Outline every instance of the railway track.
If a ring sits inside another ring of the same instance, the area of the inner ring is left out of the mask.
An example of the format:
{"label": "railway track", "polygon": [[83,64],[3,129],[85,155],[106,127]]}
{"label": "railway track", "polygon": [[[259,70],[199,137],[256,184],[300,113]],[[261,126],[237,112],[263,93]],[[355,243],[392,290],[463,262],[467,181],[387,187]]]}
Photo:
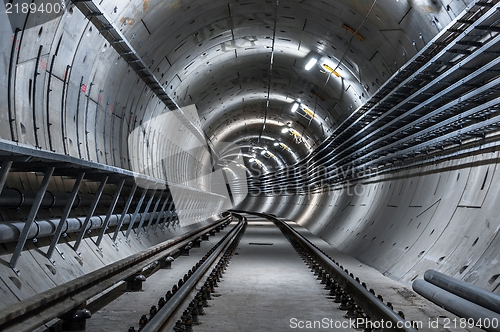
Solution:
{"label": "railway track", "polygon": [[[85,316],[85,309],[81,304],[123,280],[131,280],[140,274],[153,274],[155,269],[145,273],[150,266],[156,266],[159,261],[168,263],[167,257],[187,251],[202,239],[215,234],[231,224],[231,228],[222,232],[222,238],[212,246],[197,250],[197,255],[181,268],[175,263],[176,274],[169,272],[173,279],[161,281],[154,297],[148,295],[147,304],[141,303],[141,310],[126,311],[136,323],[115,331],[142,332],[168,331],[187,332],[195,330],[202,332],[213,329],[226,330],[227,326],[218,326],[217,322],[226,319],[232,309],[239,310],[249,306],[264,319],[267,314],[261,306],[268,300],[261,298],[252,299],[255,303],[236,304],[237,293],[245,293],[244,289],[269,288],[268,295],[273,296],[280,291],[260,276],[253,285],[249,285],[249,262],[261,259],[263,255],[269,255],[268,260],[259,263],[265,269],[270,269],[269,265],[278,260],[290,260],[291,264],[287,270],[293,282],[300,261],[288,245],[288,241],[313,274],[314,278],[296,280],[302,287],[298,295],[303,296],[311,289],[316,289],[316,293],[307,295],[311,302],[300,302],[296,308],[286,303],[270,304],[288,315],[305,309],[314,314],[320,306],[324,312],[333,314],[329,325],[337,328],[337,322],[345,330],[417,331],[415,322],[405,320],[405,314],[386,301],[364,282],[333,259],[285,222],[271,215],[244,212],[250,218],[253,214],[252,235],[244,235],[248,222],[243,212],[237,211],[213,225],[162,244],[107,267],[7,308],[0,313],[0,331],[31,331],[51,320],[71,314]],[[239,272],[231,274],[230,278],[222,278],[237,248],[247,257],[238,256]],[[87,307],[93,312],[103,308],[98,302],[102,299],[98,296]],[[215,292],[220,281],[232,284],[230,291]],[[288,330],[292,325],[286,327],[282,320],[278,325],[265,325],[275,331]],[[261,330],[253,325],[259,322],[250,320],[242,331]],[[290,286],[277,276],[277,286]],[[265,238],[269,241],[282,241],[273,247],[273,242],[254,241]],[[239,246],[242,236],[251,242]],[[101,296],[104,303],[114,296]],[[258,228],[265,220],[267,229]],[[315,279],[316,285],[303,285]],[[95,323],[88,331],[103,331],[95,329]],[[207,308],[210,299],[214,300],[211,308]],[[285,273],[275,268],[272,273]],[[130,299],[134,299],[135,293],[130,293]],[[240,330],[232,325],[230,330]],[[56,329],[49,329],[45,331],[61,331]],[[283,254],[294,257],[279,256]],[[346,320],[353,323],[345,324]]]}
{"label": "railway track", "polygon": [[[364,329],[368,331],[374,330],[391,331],[404,331],[413,332],[418,330],[414,327],[415,323],[404,319],[403,311],[395,312],[390,302],[385,302],[382,296],[376,294],[373,289],[368,289],[366,284],[345,269],[312,244],[305,238],[284,222],[272,216],[255,213],[253,214],[273,222],[280,230],[314,274],[316,279],[328,292],[327,299],[329,303],[334,302],[340,311],[341,318],[337,321],[329,320],[329,327],[335,327],[337,322],[341,323],[340,328],[347,330]],[[218,263],[219,267],[214,269],[205,282],[191,283],[193,289],[183,291],[191,297],[171,303],[183,302],[185,304],[177,306],[178,315],[162,314],[161,323],[156,322],[152,324],[153,320],[157,321],[157,313],[151,322],[140,327],[139,331],[179,331],[238,330],[243,331],[260,329],[257,321],[246,322],[234,314],[228,307],[240,307],[242,311],[248,310],[253,311],[256,307],[260,319],[269,314],[259,306],[270,305],[265,298],[256,298],[257,303],[252,304],[245,302],[239,305],[236,299],[239,295],[231,295],[233,291],[249,301],[254,301],[243,288],[251,288],[253,293],[256,287],[266,288],[271,286],[262,284],[252,285],[245,285],[248,281],[248,277],[237,273],[232,274],[233,279],[237,275],[242,289],[231,287],[224,292],[215,292],[214,286],[222,276],[221,266],[225,267],[227,263]],[[290,321],[291,326],[277,325],[266,327],[274,331],[287,330],[294,326],[298,327],[298,321]],[[204,308],[209,304],[205,301],[214,296],[213,304],[208,310],[208,316],[201,317]],[[226,256],[228,260],[241,238],[237,238]],[[255,245],[270,248],[274,243],[255,243],[249,242],[250,246]],[[283,302],[281,310],[286,311],[287,304]],[[240,261],[240,264],[252,269],[252,267]],[[226,325],[220,325],[223,320],[227,320]],[[226,285],[226,277],[221,285]],[[197,326],[200,319],[203,325]],[[220,307],[215,309],[220,300]],[[308,307],[311,303],[301,305]],[[129,332],[138,331],[132,328]],[[325,302],[316,298],[317,302]],[[251,256],[244,259],[252,260]],[[222,300],[217,298],[222,295]]]}
{"label": "railway track", "polygon": [[339,303],[339,309],[346,311],[345,317],[353,321],[356,329],[392,331],[397,331],[416,332],[415,323],[410,321],[406,321],[403,311],[394,311],[392,303],[388,302],[384,303],[383,296],[377,295],[373,289],[368,289],[367,284],[356,277],[345,268],[295,230],[285,222],[273,216],[264,214],[256,214],[272,221],[278,227],[312,271],[334,298],[334,302]]}
{"label": "railway track", "polygon": [[230,224],[233,216],[229,214],[216,223],[188,233],[176,238],[171,239],[90,273],[4,308],[0,312],[0,331],[9,332],[35,331],[45,324],[59,318],[75,321],[89,319],[90,312],[84,307],[88,300],[97,297],[104,292],[125,280],[130,283],[138,283],[144,279],[141,273],[157,263],[168,264],[167,257],[176,256],[187,250],[209,236],[214,235],[223,228]]}

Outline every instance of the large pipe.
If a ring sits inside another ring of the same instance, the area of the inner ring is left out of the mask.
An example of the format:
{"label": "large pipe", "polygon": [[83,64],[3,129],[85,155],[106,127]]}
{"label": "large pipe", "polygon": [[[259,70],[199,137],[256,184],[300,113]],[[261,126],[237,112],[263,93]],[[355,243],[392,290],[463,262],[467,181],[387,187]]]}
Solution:
{"label": "large pipe", "polygon": [[412,287],[417,293],[456,315],[467,319],[472,318],[476,323],[481,322],[481,328],[487,331],[496,332],[500,332],[500,314],[492,311],[460,297],[444,290],[422,279],[418,279],[413,282]]}
{"label": "large pipe", "polygon": [[[0,207],[16,209],[25,206],[30,206],[33,204],[37,191],[25,191],[9,188],[5,188],[0,195]],[[70,193],[54,193],[47,191],[43,198],[40,208],[61,208],[65,207],[67,201],[70,197]],[[72,208],[90,206],[96,196],[92,194],[78,194]],[[112,201],[112,195],[103,194],[99,202],[101,206],[109,206]],[[124,197],[120,197],[117,203],[117,207],[122,207],[125,201]]]}
{"label": "large pipe", "polygon": [[447,291],[495,312],[500,313],[500,296],[491,292],[456,279],[434,270],[427,270],[424,275],[424,279],[428,282],[433,284]]}
{"label": "large pipe", "polygon": [[[40,220],[35,222],[30,229],[28,235],[28,239],[36,239],[53,235],[61,219],[50,219],[48,220]],[[8,243],[17,241],[25,224],[26,223],[18,221],[16,222],[6,222],[0,223],[0,243]],[[66,225],[63,229],[63,233],[73,233],[77,232],[81,229],[84,218],[68,218]],[[98,229],[102,227],[105,216],[94,216],[90,219],[89,228],[87,229]],[[110,218],[108,227],[112,227],[117,225],[121,215],[115,214],[110,216]],[[127,214],[124,221],[124,225],[129,223],[132,217],[132,214]],[[155,219],[162,212],[158,212],[154,214]],[[147,213],[146,218],[150,217],[152,213]],[[163,212],[164,216],[170,212]]]}

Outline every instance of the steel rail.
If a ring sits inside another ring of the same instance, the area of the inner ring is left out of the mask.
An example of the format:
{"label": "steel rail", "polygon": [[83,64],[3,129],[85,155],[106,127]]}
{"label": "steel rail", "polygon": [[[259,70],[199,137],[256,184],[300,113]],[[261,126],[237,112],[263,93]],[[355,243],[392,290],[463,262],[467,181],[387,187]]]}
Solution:
{"label": "steel rail", "polygon": [[[434,87],[445,80],[445,78],[453,73],[468,62],[473,60],[481,54],[481,50],[485,50],[494,46],[500,41],[500,36],[496,36],[468,57],[460,61],[447,71],[436,77],[433,80],[398,103],[375,120],[362,127],[364,131],[356,131],[355,135],[350,135],[337,146],[316,162],[317,163],[338,151],[352,150],[354,146],[351,142],[357,137],[362,137],[356,141],[356,144],[369,140],[371,136],[386,129],[390,132],[390,128],[386,127],[401,121],[401,115],[393,119],[386,119],[394,112],[418,97],[421,97],[424,92]],[[440,93],[432,96],[424,101],[422,101],[414,108],[405,112],[404,115],[408,116],[415,112],[415,110],[423,108],[427,106],[431,103],[439,99],[448,92],[452,92],[458,87],[467,81],[475,78],[499,63],[497,59],[487,65],[483,66],[476,71],[457,82],[447,87]],[[368,134],[362,134],[367,129],[384,120],[390,120]],[[384,98],[388,98],[389,95]]]}
{"label": "steel rail", "polygon": [[411,327],[411,322],[406,321],[372,294],[359,283],[338,266],[325,254],[318,249],[306,238],[280,219],[267,214],[251,212],[244,212],[251,214],[260,216],[274,222],[278,227],[290,241],[294,241],[311,254],[314,258],[336,281],[362,308],[364,311],[370,315],[372,320],[392,322],[392,328],[388,328],[390,324],[384,324],[388,331],[399,331],[414,332],[418,331]]}
{"label": "steel rail", "polygon": [[[54,175],[59,175],[57,171],[61,172],[60,167],[64,168],[63,175],[73,175],[75,178],[79,172],[89,170],[88,174],[92,174],[96,176],[108,175],[112,177],[120,178],[125,177],[127,186],[137,182],[139,187],[144,187],[149,186],[149,189],[163,189],[165,188],[186,190],[192,192],[204,193],[213,197],[225,198],[224,196],[200,190],[196,188],[169,182],[165,179],[158,178],[117,167],[85,160],[79,158],[51,151],[36,149],[28,144],[17,143],[0,138],[0,161],[7,162],[14,160],[12,167],[10,167],[10,172],[13,172],[17,162],[24,165],[23,171],[38,171],[38,166],[44,169],[51,164],[57,165]],[[33,169],[30,164],[36,164]]]}
{"label": "steel rail", "polygon": [[[471,136],[475,133],[480,131],[488,127],[496,128],[500,127],[500,115],[498,115],[481,123],[475,124],[469,126],[462,129],[459,129],[442,136],[432,139],[424,143],[415,145],[406,149],[398,151],[398,154],[411,154],[412,151],[414,151],[418,154],[417,152],[429,147],[435,148],[436,145],[443,145],[451,142],[446,142],[452,140],[456,142],[463,137]],[[384,160],[393,157],[391,156],[383,156],[366,163],[364,164],[367,165],[378,163]]]}
{"label": "steel rail", "polygon": [[[420,103],[419,105],[400,116],[395,118],[381,127],[370,133],[365,135],[360,139],[355,142],[351,142],[351,145],[343,150],[336,157],[341,154],[345,154],[349,151],[353,151],[332,164],[338,163],[353,156],[359,152],[359,145],[366,143],[361,147],[367,150],[371,147],[382,143],[390,137],[400,133],[430,118],[441,114],[453,107],[464,103],[469,99],[475,98],[479,95],[489,92],[489,90],[497,88],[500,78],[487,83],[479,88],[470,90],[465,93],[461,92],[454,100],[420,117],[415,116],[415,120],[398,128],[398,129],[391,131],[391,125],[393,129],[399,123],[404,123],[402,118],[416,115],[416,110],[426,107],[431,102],[441,97],[441,94]],[[378,151],[389,148],[389,146],[382,146],[382,147],[362,155],[363,159]],[[451,92],[465,82],[460,81],[449,87]],[[417,132],[413,135],[423,135],[430,130],[428,128]],[[371,137],[377,134],[384,135],[377,138]],[[498,65],[500,60],[495,60],[493,65]],[[391,144],[399,143],[399,138],[398,141]],[[345,143],[343,141],[339,148]],[[500,35],[498,39],[500,42]],[[485,66],[480,69],[483,70]]]}
{"label": "steel rail", "polygon": [[[415,145],[410,148],[405,148],[408,146],[420,136],[440,129],[468,119],[478,113],[496,106],[500,103],[500,96],[494,99],[455,115],[421,131],[419,131],[404,138],[399,139],[392,143],[386,144],[385,146],[366,153],[358,157],[354,156],[355,159],[347,161],[343,164],[335,165],[341,168],[359,159],[360,164],[352,169],[354,174],[358,170],[365,170],[367,166],[383,163],[383,160],[398,158],[402,155],[411,154],[419,154],[411,151],[422,150],[427,147],[432,147],[442,141],[445,141],[458,135],[467,136],[469,132],[484,128],[496,123],[496,121],[486,120],[477,124],[467,126],[454,131],[453,128],[447,130],[452,132],[442,131],[440,135],[431,140]],[[308,180],[314,184],[318,180],[324,180],[329,181],[336,180],[336,177],[327,177],[315,176]],[[383,153],[389,149],[397,149],[398,153]],[[373,155],[374,157],[363,162],[362,161]],[[500,78],[493,81],[500,82]],[[340,161],[347,158],[348,156],[341,159]],[[410,125],[415,125],[417,121]]]}
{"label": "steel rail", "polygon": [[90,273],[60,285],[4,308],[0,311],[0,330],[4,332],[29,332],[77,307],[89,299],[101,293],[121,281],[141,271],[146,267],[183,247],[191,241],[230,221],[233,216],[229,215],[212,224],[163,242],[150,248],[137,253]]}
{"label": "steel rail", "polygon": [[[358,110],[354,112],[342,123],[337,127],[329,140],[322,144],[324,148],[328,148],[334,141],[337,137],[351,128],[350,126],[356,122],[360,118],[368,116],[375,108],[383,102],[384,98],[378,95],[385,95],[384,91],[392,92],[398,88],[403,86],[407,79],[415,77],[418,72],[414,67],[416,66],[419,68],[428,67],[429,61],[422,65],[422,59],[427,59],[434,56],[437,50],[441,51],[447,45],[451,44],[449,40],[450,36],[455,39],[461,36],[467,36],[466,30],[459,32],[452,32],[451,29],[456,25],[463,25],[469,18],[473,17],[483,9],[484,0],[477,0],[468,5],[465,10],[461,13],[450,23],[448,27],[442,30],[415,55],[385,82],[373,96],[365,105],[360,106]],[[403,81],[394,85],[394,81],[399,79]],[[487,18],[483,15],[478,20],[483,20]],[[407,77],[404,76],[408,73],[412,73]],[[315,156],[313,156],[307,159],[311,159]],[[441,52],[438,54],[445,54]]]}
{"label": "steel rail", "polygon": [[189,296],[193,292],[195,287],[202,278],[207,274],[208,270],[238,236],[245,228],[246,222],[242,217],[239,223],[218,243],[216,248],[213,252],[187,280],[158,312],[146,325],[142,330],[142,332],[155,332],[161,330],[180,305],[186,301]]}
{"label": "steel rail", "polygon": [[[361,106],[336,128],[331,136],[324,142],[320,144],[319,149],[308,156],[304,161],[318,160],[318,156],[333,144],[342,135],[353,129],[361,121],[368,121],[364,118],[375,115],[374,109],[381,106],[387,100],[386,96],[405,86],[407,82],[418,75],[423,69],[427,69],[430,63],[429,59],[434,57],[437,54],[443,55],[447,53],[441,51],[451,44],[450,39],[458,39],[456,38],[467,36],[467,31],[470,31],[470,26],[474,21],[467,22],[476,17],[485,6],[483,1],[477,0],[470,4],[449,24],[447,28],[443,29],[416,54],[389,78],[365,104]],[[469,24],[469,27],[459,31],[458,26],[462,27]],[[483,15],[478,20],[484,20],[488,18]]]}

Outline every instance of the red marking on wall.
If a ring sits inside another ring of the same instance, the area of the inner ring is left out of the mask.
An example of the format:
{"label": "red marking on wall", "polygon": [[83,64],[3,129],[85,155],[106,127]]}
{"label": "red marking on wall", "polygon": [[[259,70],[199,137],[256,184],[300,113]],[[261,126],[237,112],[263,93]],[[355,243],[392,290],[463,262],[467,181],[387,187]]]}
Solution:
{"label": "red marking on wall", "polygon": [[109,106],[109,111],[112,112],[113,112],[115,104],[113,103],[112,102]]}
{"label": "red marking on wall", "polygon": [[41,70],[46,70],[47,66],[47,62],[43,60],[40,60],[40,66]]}
{"label": "red marking on wall", "polygon": [[102,96],[99,92],[98,97],[98,102],[99,104],[102,100]]}
{"label": "red marking on wall", "polygon": [[81,89],[82,92],[85,93],[86,93],[87,87],[85,84],[82,84]]}

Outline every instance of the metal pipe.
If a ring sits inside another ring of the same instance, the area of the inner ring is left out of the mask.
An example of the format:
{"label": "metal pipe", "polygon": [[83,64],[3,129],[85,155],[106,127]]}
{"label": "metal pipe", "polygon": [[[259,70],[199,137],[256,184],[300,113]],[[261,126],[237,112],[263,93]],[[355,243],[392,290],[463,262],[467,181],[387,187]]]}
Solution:
{"label": "metal pipe", "polygon": [[171,315],[190,293],[198,282],[203,276],[221,253],[236,237],[243,228],[246,223],[241,220],[226,236],[224,240],[217,248],[187,280],[177,291],[171,299],[165,305],[147,324],[142,331],[145,332],[155,332],[160,330]]}
{"label": "metal pipe", "polygon": [[[481,328],[487,331],[496,332],[500,332],[500,314],[492,311],[444,290],[422,279],[418,279],[413,282],[412,287],[414,291],[454,314],[464,318],[471,318],[476,322],[481,322],[482,326]],[[488,322],[487,325],[483,323]]]}
{"label": "metal pipe", "polygon": [[[50,219],[46,220],[39,220],[31,226],[28,232],[28,239],[41,238],[54,235],[56,230],[60,223],[60,219]],[[19,236],[26,222],[18,221],[14,222],[4,222],[0,223],[0,243],[7,243],[16,242],[19,238]],[[67,227],[64,233],[75,233],[81,231],[82,221],[78,218],[67,218]],[[90,220],[91,227],[88,229],[100,229],[106,216],[93,216]],[[121,215],[121,214],[110,215],[108,227],[112,227],[118,225]],[[128,214],[124,216],[123,224],[129,224],[133,214]]]}
{"label": "metal pipe", "polygon": [[[5,188],[0,195],[0,207],[9,208],[29,207],[33,204],[37,191],[27,191],[10,188]],[[40,207],[41,209],[54,208],[65,208],[67,200],[71,199],[71,193],[55,193],[47,191],[42,200]],[[95,197],[93,194],[78,194],[76,199],[71,208],[83,207],[87,207],[91,205]],[[103,194],[99,202],[100,206],[110,206],[113,201],[113,195]],[[120,197],[117,203],[117,207],[121,207],[124,206],[125,201],[124,197]]]}
{"label": "metal pipe", "polygon": [[456,279],[434,270],[427,270],[424,275],[424,279],[428,282],[445,290],[483,307],[498,313],[500,313],[500,295],[498,295],[460,280]]}

